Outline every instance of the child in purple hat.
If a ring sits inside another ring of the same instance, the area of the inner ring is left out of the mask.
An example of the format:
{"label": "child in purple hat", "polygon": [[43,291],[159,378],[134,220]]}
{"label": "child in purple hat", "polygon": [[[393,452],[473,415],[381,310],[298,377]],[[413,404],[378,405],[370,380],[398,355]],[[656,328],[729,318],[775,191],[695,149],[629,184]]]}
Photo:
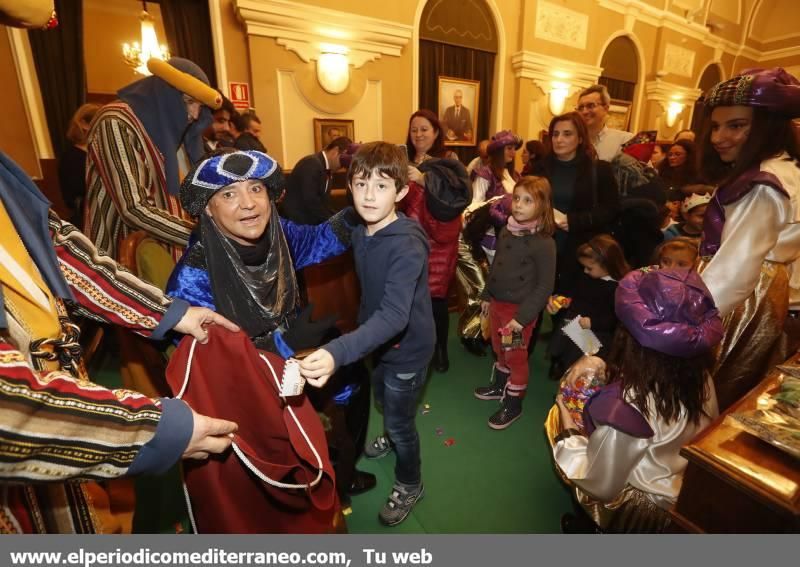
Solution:
{"label": "child in purple hat", "polygon": [[[715,393],[709,374],[712,348],[722,339],[723,326],[713,300],[698,274],[694,271],[645,268],[630,273],[620,281],[615,300],[617,316],[622,324],[615,337],[608,363],[608,384],[589,400],[583,411],[586,433],[579,432],[569,411],[559,396],[546,425],[558,468],[570,485],[574,486],[577,499],[592,521],[604,531],[661,532],[670,524],[667,510],[676,502],[687,461],[678,454],[681,447],[697,435],[718,413]],[[566,529],[575,527],[576,517],[564,516],[561,526]]]}

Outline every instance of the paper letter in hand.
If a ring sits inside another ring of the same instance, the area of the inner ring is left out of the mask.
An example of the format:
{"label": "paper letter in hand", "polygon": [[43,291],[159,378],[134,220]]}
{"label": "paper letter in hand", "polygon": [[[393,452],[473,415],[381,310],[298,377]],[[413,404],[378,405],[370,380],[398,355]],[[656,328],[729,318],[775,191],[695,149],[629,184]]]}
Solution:
{"label": "paper letter in hand", "polygon": [[580,326],[579,321],[581,316],[579,315],[568,322],[561,330],[587,355],[594,355],[600,350],[602,344],[596,335],[589,329],[584,329]]}
{"label": "paper letter in hand", "polygon": [[285,364],[283,373],[280,396],[285,397],[290,397],[300,395],[302,392],[305,384],[305,380],[301,375],[298,361],[294,359],[288,359]]}

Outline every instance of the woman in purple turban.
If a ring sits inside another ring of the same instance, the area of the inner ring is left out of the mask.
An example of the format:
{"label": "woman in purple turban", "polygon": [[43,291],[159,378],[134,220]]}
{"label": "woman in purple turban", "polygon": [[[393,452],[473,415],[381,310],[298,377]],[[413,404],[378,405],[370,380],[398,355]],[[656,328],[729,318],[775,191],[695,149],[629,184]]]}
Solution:
{"label": "woman in purple turban", "polygon": [[[614,305],[621,325],[614,339],[608,361],[608,383],[589,399],[583,410],[584,429],[578,428],[560,393],[545,425],[557,468],[568,485],[575,490],[576,499],[595,525],[607,532],[659,532],[665,530],[670,521],[667,511],[677,499],[687,461],[679,454],[681,447],[693,439],[718,413],[713,384],[710,377],[711,352],[723,335],[722,322],[709,292],[695,271],[645,268],[629,273],[619,282]],[[576,531],[577,518],[568,514],[561,519],[564,532]],[[596,357],[585,357],[570,370],[580,374],[579,364],[592,365]]]}
{"label": "woman in purple turban", "polygon": [[773,361],[782,361],[788,354],[782,339],[790,301],[790,288],[800,289],[800,265],[791,276],[789,268],[800,256],[800,161],[792,118],[800,117],[800,82],[782,68],[749,70],[715,86],[704,96],[705,126],[700,141],[699,159],[708,180],[718,186],[705,216],[700,272],[724,320],[726,332],[717,354],[714,378],[721,409],[725,409],[757,384]]}

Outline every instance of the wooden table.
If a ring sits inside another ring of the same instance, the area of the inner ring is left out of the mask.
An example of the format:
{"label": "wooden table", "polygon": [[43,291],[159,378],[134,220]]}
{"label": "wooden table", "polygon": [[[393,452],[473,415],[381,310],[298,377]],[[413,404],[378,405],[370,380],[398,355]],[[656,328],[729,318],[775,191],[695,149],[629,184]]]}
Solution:
{"label": "wooden table", "polygon": [[[689,462],[677,503],[671,513],[676,528],[680,531],[697,533],[800,533],[800,460],[735,427],[727,416],[732,413],[755,409],[760,395],[777,388],[780,371],[773,370],[751,392],[732,406],[691,443],[682,449],[681,453]],[[800,363],[800,355],[796,355],[787,362]]]}

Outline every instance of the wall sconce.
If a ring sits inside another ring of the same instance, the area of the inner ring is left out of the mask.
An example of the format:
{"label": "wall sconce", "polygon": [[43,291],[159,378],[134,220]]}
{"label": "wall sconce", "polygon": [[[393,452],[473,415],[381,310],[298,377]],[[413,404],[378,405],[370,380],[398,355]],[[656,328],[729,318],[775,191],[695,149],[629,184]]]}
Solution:
{"label": "wall sconce", "polygon": [[684,104],[680,102],[674,101],[669,101],[666,111],[666,122],[667,126],[671,128],[675,125],[677,118],[680,114],[684,108]]}
{"label": "wall sconce", "polygon": [[569,83],[554,81],[551,84],[551,89],[549,92],[549,110],[554,116],[562,114],[565,108],[566,99],[569,97]]}
{"label": "wall sconce", "polygon": [[322,52],[317,60],[317,75],[318,81],[323,89],[327,92],[333,94],[339,94],[345,91],[349,84],[349,61],[347,56],[346,49],[338,46],[328,46],[322,45]]}

